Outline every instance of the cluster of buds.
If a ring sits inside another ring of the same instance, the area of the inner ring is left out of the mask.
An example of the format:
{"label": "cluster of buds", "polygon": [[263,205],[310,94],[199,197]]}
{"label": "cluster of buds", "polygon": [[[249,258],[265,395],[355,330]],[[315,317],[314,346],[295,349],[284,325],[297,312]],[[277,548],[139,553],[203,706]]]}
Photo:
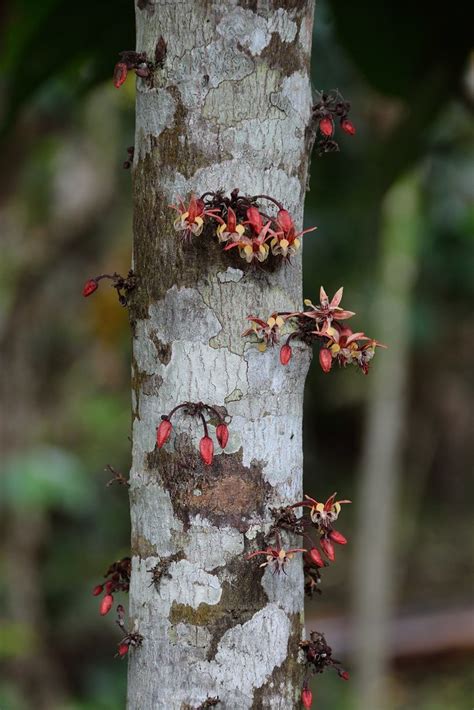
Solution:
{"label": "cluster of buds", "polygon": [[129,146],[127,149],[127,159],[123,164],[123,168],[126,169],[130,169],[131,166],[133,162],[135,149],[134,150],[134,146]]}
{"label": "cluster of buds", "polygon": [[155,48],[155,62],[148,61],[146,53],[129,50],[123,51],[119,53],[120,60],[115,64],[113,75],[113,83],[116,88],[120,88],[126,80],[128,75],[129,71],[134,71],[136,75],[143,79],[149,79],[157,68],[163,64],[166,53],[166,44],[162,36],[160,37]]}
{"label": "cluster of buds", "polygon": [[339,151],[339,145],[334,139],[336,124],[338,123],[343,131],[349,135],[354,135],[356,131],[354,124],[347,118],[350,110],[350,103],[345,100],[337,89],[327,92],[317,92],[317,101],[313,107],[313,119],[316,124],[318,136],[316,147],[317,152],[319,156],[329,152]]}
{"label": "cluster of buds", "polygon": [[137,648],[142,644],[143,636],[138,633],[136,621],[135,622],[135,626],[133,631],[130,631],[126,628],[124,619],[125,617],[125,611],[123,605],[117,605],[117,618],[116,622],[124,634],[125,634],[117,645],[117,650],[116,657],[123,658],[126,656],[130,648]]}
{"label": "cluster of buds", "polygon": [[323,634],[319,632],[311,632],[309,640],[304,640],[299,644],[304,656],[304,660],[306,668],[306,674],[301,693],[301,702],[304,708],[311,709],[313,700],[312,693],[308,686],[310,673],[322,673],[328,668],[334,668],[342,680],[349,680],[349,673],[341,668],[341,663],[332,657],[332,649],[327,643]]}
{"label": "cluster of buds", "polygon": [[82,294],[84,297],[88,297],[94,293],[99,288],[99,284],[101,280],[105,279],[113,281],[111,285],[117,292],[119,302],[122,306],[126,307],[128,303],[128,294],[136,287],[136,277],[133,271],[131,269],[126,278],[115,272],[112,274],[102,274],[87,280],[84,284]]}
{"label": "cluster of buds", "polygon": [[[278,200],[266,195],[258,195],[251,197],[240,195],[236,188],[231,192],[229,197],[223,192],[206,192],[199,198],[192,194],[187,204],[180,198],[176,205],[170,205],[178,214],[174,223],[175,228],[181,235],[183,239],[189,241],[194,236],[199,236],[205,228],[210,235],[214,235],[226,252],[236,248],[240,256],[246,263],[257,265],[272,259],[287,261],[300,249],[302,235],[315,229],[315,227],[298,232],[290,214]],[[258,200],[267,200],[277,209],[276,215],[269,215]]]}
{"label": "cluster of buds", "polygon": [[320,303],[316,306],[308,299],[304,300],[305,310],[298,312],[275,312],[266,321],[256,316],[248,315],[251,326],[242,333],[242,337],[253,335],[257,340],[258,346],[261,351],[280,342],[283,335],[284,326],[288,325],[292,330],[287,336],[280,350],[280,361],[283,366],[290,362],[292,355],[291,341],[296,339],[310,345],[317,341],[320,346],[319,361],[323,372],[328,373],[331,369],[334,362],[341,366],[353,365],[359,368],[364,374],[368,374],[370,362],[374,356],[376,347],[386,347],[374,339],[368,337],[362,332],[353,332],[343,321],[354,316],[354,312],[340,308],[343,292],[342,286],[330,301],[323,287],[320,288]]}
{"label": "cluster of buds", "polygon": [[113,605],[114,601],[113,594],[119,592],[128,592],[129,590],[131,567],[131,558],[125,557],[109,566],[104,576],[107,582],[95,586],[92,591],[93,596],[98,596],[104,593],[104,596],[102,597],[99,609],[101,616],[108,614]]}
{"label": "cluster of buds", "polygon": [[225,421],[225,415],[223,415],[212,406],[199,402],[186,402],[177,406],[168,414],[161,417],[162,421],[157,428],[157,444],[158,448],[162,448],[169,438],[172,431],[171,417],[182,408],[185,415],[196,416],[200,418],[203,426],[204,434],[200,441],[199,448],[200,454],[204,464],[211,465],[213,460],[214,452],[214,446],[213,441],[209,435],[208,424],[204,413],[206,412],[212,416],[216,417],[219,423],[216,427],[216,438],[221,448],[224,450],[228,442],[229,434],[228,426]]}
{"label": "cluster of buds", "polygon": [[[321,581],[320,569],[329,565],[325,558],[331,562],[335,560],[335,553],[334,544],[344,545],[348,540],[338,531],[334,529],[333,524],[338,518],[342,505],[351,502],[347,500],[337,501],[335,492],[324,503],[306,495],[304,500],[284,508],[273,510],[274,522],[272,529],[272,534],[279,530],[285,530],[295,535],[302,536],[308,543],[307,547],[302,550],[303,554],[305,581],[305,592],[311,597],[315,592],[320,593],[319,585]],[[295,511],[298,507],[309,511],[309,516],[296,517]],[[308,531],[315,531],[319,536],[319,550]]]}

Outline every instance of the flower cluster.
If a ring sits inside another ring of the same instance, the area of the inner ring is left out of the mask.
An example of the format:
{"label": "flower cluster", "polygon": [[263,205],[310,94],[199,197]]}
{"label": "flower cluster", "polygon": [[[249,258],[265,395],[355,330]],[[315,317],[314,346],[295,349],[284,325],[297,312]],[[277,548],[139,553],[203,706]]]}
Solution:
{"label": "flower cluster", "polygon": [[318,138],[316,145],[316,149],[319,156],[329,152],[339,151],[339,145],[334,139],[336,123],[338,123],[343,131],[349,135],[354,135],[356,131],[355,127],[352,122],[348,119],[348,114],[350,110],[350,103],[345,100],[337,89],[327,92],[317,92],[317,101],[313,108],[313,118],[316,123]]}
{"label": "flower cluster", "polygon": [[121,591],[128,592],[129,590],[131,567],[131,559],[127,556],[109,566],[104,576],[107,581],[94,587],[92,594],[97,597],[105,592],[100,604],[99,610],[101,615],[107,615],[113,605],[114,599],[113,594]]}
{"label": "flower cluster", "polygon": [[[272,545],[247,555],[246,560],[262,555],[266,557],[265,561],[261,563],[260,567],[272,566],[274,573],[285,572],[286,565],[293,558],[296,553],[303,553],[305,575],[310,578],[306,585],[306,591],[312,594],[320,580],[318,569],[328,565],[321,553],[331,562],[335,559],[334,543],[343,545],[347,543],[346,538],[339,532],[333,528],[333,524],[338,518],[342,505],[352,501],[346,500],[336,500],[336,492],[323,503],[308,496],[303,500],[281,509],[273,509],[274,522],[267,539],[275,538],[276,542]],[[285,530],[295,535],[303,536],[310,544],[305,548],[299,548],[283,549],[281,542],[280,530]],[[320,536],[319,543],[321,552],[316,546],[308,533],[309,528],[316,530]],[[294,511],[298,508],[309,509],[309,517],[297,517]]]}
{"label": "flower cluster", "polygon": [[134,629],[132,632],[126,628],[124,619],[125,617],[125,611],[123,605],[117,605],[117,618],[116,622],[121,630],[125,634],[117,645],[117,650],[116,657],[123,658],[126,656],[130,648],[137,648],[142,644],[143,636],[137,631],[137,622],[135,621]]}
{"label": "flower cluster", "polygon": [[258,346],[261,351],[278,343],[283,335],[282,331],[285,325],[292,328],[280,350],[280,362],[287,366],[292,356],[291,340],[297,339],[309,344],[318,342],[320,346],[319,360],[322,370],[326,373],[330,371],[334,362],[340,366],[353,365],[359,368],[364,374],[368,374],[370,362],[374,356],[376,347],[387,347],[374,339],[368,337],[362,332],[354,332],[342,322],[356,314],[340,307],[343,293],[342,286],[330,301],[323,287],[320,288],[320,303],[315,305],[308,299],[304,301],[305,309],[299,312],[275,312],[266,321],[254,315],[247,316],[251,324],[242,334],[242,337],[253,335],[257,340]]}
{"label": "flower cluster", "polygon": [[[239,194],[239,190],[235,189],[227,196],[222,192],[206,192],[200,198],[192,194],[186,204],[181,198],[176,205],[170,205],[178,213],[174,223],[175,228],[186,242],[200,235],[208,225],[207,234],[215,236],[226,252],[237,248],[240,257],[249,264],[260,264],[272,258],[288,261],[300,248],[302,235],[315,229],[315,227],[297,232],[291,214],[278,201],[268,195],[259,195],[248,197]],[[276,216],[267,214],[259,200],[269,201],[277,210]]]}
{"label": "flower cluster", "polygon": [[181,408],[185,414],[199,417],[202,422],[204,434],[200,441],[199,447],[201,458],[206,465],[212,464],[214,453],[214,445],[208,431],[208,424],[204,415],[206,411],[217,418],[219,422],[216,428],[216,436],[218,443],[224,450],[228,442],[229,432],[224,416],[211,406],[200,402],[195,403],[191,402],[186,402],[177,406],[168,414],[161,417],[162,421],[157,428],[157,444],[158,448],[162,448],[169,438],[172,431],[171,417]]}
{"label": "flower cluster", "polygon": [[[319,586],[321,580],[319,570],[329,564],[324,557],[331,562],[335,560],[335,553],[334,544],[346,544],[347,540],[340,532],[334,529],[333,524],[338,518],[342,505],[351,502],[347,500],[336,500],[336,492],[323,503],[307,495],[303,500],[281,509],[273,509],[274,521],[272,531],[285,530],[295,535],[302,536],[308,543],[307,548],[298,551],[304,552],[303,556],[305,579],[305,592],[311,597],[315,592],[320,593]],[[315,531],[319,536],[319,550],[309,534],[309,531]],[[298,507],[309,512],[308,516],[297,517],[295,511]]]}
{"label": "flower cluster", "polygon": [[136,287],[136,277],[133,271],[131,269],[126,278],[115,272],[112,274],[102,274],[87,280],[83,287],[82,294],[84,297],[88,297],[94,293],[99,287],[100,280],[107,279],[112,281],[112,286],[117,292],[119,303],[125,307],[128,303],[128,294]]}
{"label": "flower cluster", "polygon": [[332,657],[332,649],[327,643],[323,634],[316,631],[310,633],[310,640],[304,640],[300,642],[300,648],[304,655],[306,673],[301,693],[301,702],[304,708],[308,709],[312,707],[312,693],[308,686],[309,678],[309,674],[323,673],[328,668],[334,668],[342,680],[349,680],[349,674],[341,668],[340,662]]}

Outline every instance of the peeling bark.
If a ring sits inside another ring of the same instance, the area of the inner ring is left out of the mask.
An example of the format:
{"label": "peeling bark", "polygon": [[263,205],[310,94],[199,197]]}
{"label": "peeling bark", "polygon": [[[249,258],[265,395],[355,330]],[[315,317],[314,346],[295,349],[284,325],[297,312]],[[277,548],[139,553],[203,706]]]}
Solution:
{"label": "peeling bark", "polygon": [[[180,195],[237,187],[246,194],[269,194],[282,201],[301,224],[309,156],[304,145],[312,109],[309,77],[313,0],[236,2],[161,0],[137,3],[137,49],[152,57],[160,35],[168,45],[163,68],[154,73],[153,86],[138,78],[134,181],[134,268],[140,281],[130,304],[134,341],[132,382],[133,448],[130,494],[132,526],[132,572],[129,611],[145,641],[130,657],[128,707],[135,710],[197,708],[209,697],[220,697],[219,708],[296,708],[302,673],[296,659],[303,612],[303,572],[297,559],[287,567],[288,575],[274,576],[243,557],[262,543],[271,523],[270,510],[301,498],[302,470],[302,397],[310,354],[302,344],[287,368],[280,367],[276,349],[261,353],[240,338],[248,314],[301,308],[301,260],[270,272],[249,270],[237,256],[225,254],[216,242],[202,236],[183,246],[173,228],[174,212],[167,207]],[[231,418],[229,444],[223,454],[217,445],[213,466],[205,468],[198,456],[199,424],[188,416],[177,416],[174,435],[164,449],[156,449],[155,431],[161,415],[183,401],[202,401],[217,408],[225,406]]]}

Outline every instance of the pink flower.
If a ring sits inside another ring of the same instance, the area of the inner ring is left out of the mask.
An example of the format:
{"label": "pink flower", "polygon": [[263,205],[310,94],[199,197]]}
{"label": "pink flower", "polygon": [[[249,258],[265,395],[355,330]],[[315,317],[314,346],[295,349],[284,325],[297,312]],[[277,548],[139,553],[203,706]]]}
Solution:
{"label": "pink flower", "polygon": [[300,232],[296,232],[292,217],[287,210],[281,209],[278,213],[276,221],[280,231],[277,232],[271,243],[272,254],[281,255],[284,257],[292,256],[300,248],[301,242],[300,237],[306,233],[314,231],[316,227],[309,228]]}
{"label": "pink flower", "polygon": [[336,359],[339,365],[344,367],[349,364],[353,364],[357,366],[362,370],[364,374],[368,374],[370,363],[374,356],[376,347],[386,348],[386,346],[375,340],[368,337],[362,332],[353,333],[351,329],[335,324],[334,327],[325,325],[321,331],[317,331],[317,334],[328,339],[327,348],[331,351],[332,358]]}
{"label": "pink flower", "polygon": [[245,232],[245,226],[237,223],[237,219],[234,210],[230,207],[227,208],[227,222],[222,221],[222,222],[217,229],[217,235],[220,243],[229,241],[236,242],[240,241]]}
{"label": "pink flower", "polygon": [[306,552],[306,550],[302,548],[296,548],[287,550],[283,549],[279,544],[274,547],[267,547],[267,549],[254,552],[247,556],[246,559],[249,560],[258,555],[266,555],[266,561],[260,564],[259,567],[264,567],[272,564],[274,573],[280,573],[281,571],[285,572],[285,565],[293,558],[295,553],[302,552]]}
{"label": "pink flower", "polygon": [[251,327],[247,329],[242,333],[242,338],[252,334],[256,335],[259,341],[259,349],[264,352],[267,346],[272,346],[278,342],[280,337],[280,328],[284,325],[285,321],[283,317],[277,314],[274,314],[265,321],[255,316],[248,316],[247,318],[251,323]]}
{"label": "pink flower", "polygon": [[190,198],[188,206],[186,206],[181,198],[178,199],[178,205],[172,205],[170,206],[178,212],[178,216],[174,222],[174,226],[177,231],[181,232],[184,239],[189,241],[193,236],[199,236],[202,232],[204,224],[204,219],[206,216],[215,217],[219,211],[215,209],[207,210],[203,201],[192,194]]}

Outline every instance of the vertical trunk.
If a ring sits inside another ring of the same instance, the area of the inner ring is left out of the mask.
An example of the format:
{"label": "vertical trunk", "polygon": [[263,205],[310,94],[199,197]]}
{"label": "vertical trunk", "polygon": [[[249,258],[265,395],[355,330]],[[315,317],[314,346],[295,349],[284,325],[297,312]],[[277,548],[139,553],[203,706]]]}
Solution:
{"label": "vertical trunk", "polygon": [[394,541],[399,479],[401,470],[406,404],[406,374],[408,370],[410,314],[413,285],[416,275],[416,260],[419,237],[419,175],[411,174],[394,185],[385,199],[382,227],[382,250],[380,268],[380,284],[375,301],[377,305],[375,329],[381,341],[390,346],[373,371],[370,382],[364,448],[361,458],[361,479],[357,499],[358,535],[354,569],[354,611],[356,644],[357,708],[361,710],[368,708],[385,709],[391,707],[390,696],[385,687],[389,661],[389,626],[397,578],[396,552]]}
{"label": "vertical trunk", "polygon": [[[306,146],[311,108],[309,73],[313,0],[223,1],[142,1],[137,6],[137,48],[152,57],[160,34],[168,44],[164,67],[155,74],[153,88],[138,79],[134,181],[134,268],[140,280],[131,308],[134,337],[133,386],[133,457],[130,488],[133,561],[129,611],[145,641],[130,658],[128,707],[143,710],[154,708],[197,708],[209,697],[220,697],[219,708],[295,708],[300,676],[296,660],[303,612],[303,579],[301,566],[295,559],[285,575],[274,576],[243,557],[260,544],[271,520],[270,510],[301,497],[302,459],[301,426],[303,388],[309,356],[303,347],[287,368],[280,367],[277,351],[258,352],[240,338],[248,313],[264,314],[301,306],[301,260],[270,272],[245,269],[207,237],[195,237],[191,245],[181,245],[173,228],[174,213],[167,206],[180,195],[237,187],[246,194],[267,193],[282,201],[301,223],[308,162]],[[191,418],[178,418],[175,438],[162,450],[155,449],[155,429],[161,416],[183,401],[202,401],[216,407],[225,406],[231,418],[229,446],[205,469],[196,452],[201,430]],[[165,570],[157,584],[151,584],[153,568]]]}

